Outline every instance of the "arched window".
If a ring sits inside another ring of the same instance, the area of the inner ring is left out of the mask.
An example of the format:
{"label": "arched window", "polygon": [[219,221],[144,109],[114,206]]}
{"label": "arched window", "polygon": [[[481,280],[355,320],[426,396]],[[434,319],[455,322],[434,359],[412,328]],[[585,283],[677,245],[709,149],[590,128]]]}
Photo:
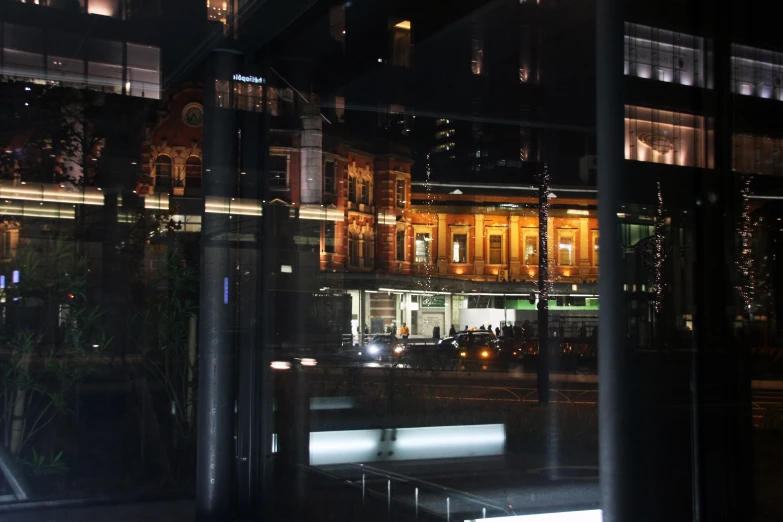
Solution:
{"label": "arched window", "polygon": [[373,243],[370,235],[362,234],[361,239],[361,248],[362,266],[365,268],[373,268]]}
{"label": "arched window", "polygon": [[155,186],[167,190],[171,188],[172,184],[172,161],[171,157],[162,154],[157,156],[155,163]]}
{"label": "arched window", "polygon": [[362,204],[369,204],[370,199],[369,196],[369,181],[363,177],[358,178],[358,202]]}
{"label": "arched window", "polygon": [[188,188],[201,188],[202,170],[202,166],[201,159],[196,156],[191,156],[187,158],[185,166],[185,186]]}

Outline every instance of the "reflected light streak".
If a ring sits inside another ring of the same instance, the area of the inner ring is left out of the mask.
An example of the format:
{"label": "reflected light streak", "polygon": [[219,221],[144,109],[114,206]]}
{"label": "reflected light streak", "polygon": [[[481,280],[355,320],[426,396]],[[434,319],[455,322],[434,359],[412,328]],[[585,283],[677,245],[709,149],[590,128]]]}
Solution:
{"label": "reflected light streak", "polygon": [[263,212],[262,203],[255,199],[225,198],[213,196],[207,196],[205,203],[205,213],[222,214],[256,216],[261,216]]}
{"label": "reflected light streak", "polygon": [[59,205],[18,205],[0,204],[0,215],[11,215],[27,217],[32,217],[56,219],[66,219],[70,220],[75,219],[75,210],[70,206],[61,208]]}
{"label": "reflected light streak", "polygon": [[144,196],[144,209],[165,210],[169,210],[169,197],[166,193],[166,195],[160,195]]}
{"label": "reflected light streak", "polygon": [[494,521],[505,522],[603,522],[602,510],[597,510],[572,511],[555,513],[545,513],[537,514],[487,518],[466,520],[465,522]]}
{"label": "reflected light streak", "polygon": [[318,206],[302,205],[299,210],[299,219],[326,221],[340,222],[344,220],[344,213],[342,210],[335,208],[330,208]]}
{"label": "reflected light streak", "polygon": [[4,181],[0,183],[0,198],[30,201],[54,203],[81,204],[99,206],[104,206],[104,194],[99,189],[92,187],[74,188],[66,190],[59,184],[25,184],[24,186],[16,185],[12,182]]}

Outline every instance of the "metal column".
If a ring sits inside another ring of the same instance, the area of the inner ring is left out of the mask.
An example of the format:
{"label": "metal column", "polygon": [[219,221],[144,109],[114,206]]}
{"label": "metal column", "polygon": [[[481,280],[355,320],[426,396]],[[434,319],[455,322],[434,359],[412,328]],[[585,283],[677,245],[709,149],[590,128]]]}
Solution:
{"label": "metal column", "polygon": [[632,439],[629,427],[632,423],[630,397],[626,384],[630,363],[625,340],[626,329],[625,304],[622,291],[623,267],[621,244],[617,214],[622,198],[624,138],[623,75],[623,19],[622,0],[597,0],[597,105],[598,201],[600,235],[601,267],[599,281],[600,306],[599,315],[599,447],[601,502],[604,522],[624,522],[633,519],[632,483],[634,479],[634,463],[630,457]]}
{"label": "metal column", "polygon": [[[230,215],[203,212],[202,220],[199,330],[198,423],[196,505],[197,521],[230,520],[233,516],[234,476],[234,350],[230,328],[232,322],[230,276],[230,254],[227,240],[230,226]],[[208,59],[204,87],[204,158],[203,197],[231,198],[235,190],[236,132],[236,116],[230,103],[231,93],[225,93],[229,98],[228,108],[216,108],[215,79],[229,79],[234,75],[236,55],[229,51],[217,50]]]}

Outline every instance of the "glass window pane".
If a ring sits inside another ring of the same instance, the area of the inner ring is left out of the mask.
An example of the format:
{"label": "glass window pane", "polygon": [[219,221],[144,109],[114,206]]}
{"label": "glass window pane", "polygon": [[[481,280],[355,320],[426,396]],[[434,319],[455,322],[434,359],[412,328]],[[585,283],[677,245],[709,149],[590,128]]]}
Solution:
{"label": "glass window pane", "polygon": [[132,96],[142,97],[156,99],[160,99],[160,48],[129,43],[127,45],[127,67],[126,92]]}
{"label": "glass window pane", "polygon": [[122,68],[123,60],[123,44],[119,42],[91,38],[87,40],[88,58],[88,76],[87,81],[90,88],[104,92],[120,94],[123,88],[122,84],[123,72]]}

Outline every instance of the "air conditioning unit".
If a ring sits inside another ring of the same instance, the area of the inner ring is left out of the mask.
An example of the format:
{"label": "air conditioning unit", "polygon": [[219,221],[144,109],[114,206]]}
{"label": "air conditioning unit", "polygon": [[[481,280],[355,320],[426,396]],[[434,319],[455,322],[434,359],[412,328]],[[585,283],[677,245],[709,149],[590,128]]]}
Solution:
{"label": "air conditioning unit", "polygon": [[497,277],[498,282],[508,282],[509,280],[509,271],[507,270],[500,270]]}

